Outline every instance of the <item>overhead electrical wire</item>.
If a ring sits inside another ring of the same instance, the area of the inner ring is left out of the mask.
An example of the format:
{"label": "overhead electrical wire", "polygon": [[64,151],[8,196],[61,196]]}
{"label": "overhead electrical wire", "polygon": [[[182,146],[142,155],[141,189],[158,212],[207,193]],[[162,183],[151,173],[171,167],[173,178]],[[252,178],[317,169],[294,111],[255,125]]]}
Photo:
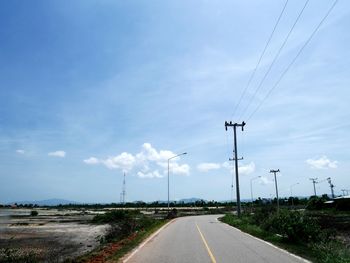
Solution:
{"label": "overhead electrical wire", "polygon": [[256,95],[259,90],[262,86],[264,82],[269,74],[272,68],[279,57],[279,56],[286,44],[295,27],[303,13],[306,7],[310,0],[306,0],[304,5],[300,11],[297,17],[288,33],[278,51],[272,61],[268,69],[265,73],[259,84],[255,90],[253,95],[244,109],[241,114],[239,118],[240,120],[244,115],[245,113],[248,109],[255,98]]}
{"label": "overhead electrical wire", "polygon": [[321,26],[327,18],[336,5],[338,1],[339,0],[335,0],[332,5],[328,10],[324,17],[322,19],[318,24],[307,40],[305,42],[296,55],[290,63],[282,73],[277,81],[268,92],[265,97],[261,101],[254,110],[249,116],[247,120],[248,122],[252,117],[260,108],[273,91],[278,85],[289,70],[303,51],[305,48],[309,43],[317,32]]}
{"label": "overhead electrical wire", "polygon": [[289,0],[286,0],[284,5],[280,13],[276,22],[270,35],[261,54],[255,67],[243,91],[235,108],[231,117],[233,117],[235,114],[237,110],[240,105],[242,100],[246,93],[254,77],[258,68],[265,53],[270,43],[272,38],[281,19],[281,18],[283,15]]}

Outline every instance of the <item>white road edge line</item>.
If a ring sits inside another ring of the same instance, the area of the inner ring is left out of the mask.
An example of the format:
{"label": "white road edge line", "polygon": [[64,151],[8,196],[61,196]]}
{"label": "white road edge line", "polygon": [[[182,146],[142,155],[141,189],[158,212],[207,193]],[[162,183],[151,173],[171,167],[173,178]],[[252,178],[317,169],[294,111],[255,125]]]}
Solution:
{"label": "white road edge line", "polygon": [[[246,235],[251,237],[272,247],[287,254],[296,258],[297,259],[302,261],[306,263],[312,263],[312,262],[299,256],[292,253],[286,250],[281,248],[274,245],[273,244],[261,239],[254,236],[239,229],[235,227],[222,222],[220,222],[235,229]],[[217,219],[219,222],[218,218]]]}
{"label": "white road edge line", "polygon": [[176,219],[173,219],[167,223],[150,236],[136,248],[128,255],[124,256],[127,258],[120,260],[124,263],[125,263],[131,259],[136,253],[152,239],[157,235],[166,227]]}

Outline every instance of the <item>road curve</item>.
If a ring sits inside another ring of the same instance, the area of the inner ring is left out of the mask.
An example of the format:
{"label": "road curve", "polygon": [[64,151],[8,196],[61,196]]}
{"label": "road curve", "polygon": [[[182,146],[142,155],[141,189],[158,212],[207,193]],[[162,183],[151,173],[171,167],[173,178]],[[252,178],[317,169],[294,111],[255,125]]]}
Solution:
{"label": "road curve", "polygon": [[128,263],[173,263],[178,262],[223,263],[227,262],[244,263],[259,263],[263,262],[270,263],[298,263],[307,261],[297,257],[270,245],[263,241],[252,237],[242,232],[237,229],[218,221],[218,215],[207,215],[203,216],[195,216],[178,218],[171,223],[151,239],[135,253],[124,261]]}

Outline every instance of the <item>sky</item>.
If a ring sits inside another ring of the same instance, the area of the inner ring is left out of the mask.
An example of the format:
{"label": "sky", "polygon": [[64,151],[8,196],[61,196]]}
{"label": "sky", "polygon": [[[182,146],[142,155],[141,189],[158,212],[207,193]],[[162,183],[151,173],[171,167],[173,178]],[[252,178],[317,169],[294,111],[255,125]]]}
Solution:
{"label": "sky", "polygon": [[[341,189],[349,189],[350,109],[350,52],[349,48],[350,2],[340,0],[281,80],[276,84],[281,75],[295,57],[334,2],[330,0],[289,1],[254,75],[256,66],[286,1],[259,0],[249,1],[177,1],[173,0],[129,1],[90,0],[72,1],[49,0],[19,1],[0,1],[0,203],[24,200],[39,200],[57,198],[91,203],[119,202],[124,172],[126,176],[126,201],[144,201],[167,200],[167,159],[187,151],[187,154],[170,160],[170,200],[194,197],[210,200],[230,200],[236,193],[231,191],[232,179],[233,130],[225,131],[224,121],[247,122],[243,131],[237,130],[239,164],[239,174],[241,198],[251,198],[250,181],[253,186],[253,197],[275,197],[274,179],[269,169],[280,169],[277,179],[280,197],[293,195],[308,196],[313,195],[313,186],[309,178],[318,178],[317,194],[330,193],[329,185],[324,179],[331,177],[337,195],[342,194]],[[304,6],[305,8],[286,41],[286,37]]]}

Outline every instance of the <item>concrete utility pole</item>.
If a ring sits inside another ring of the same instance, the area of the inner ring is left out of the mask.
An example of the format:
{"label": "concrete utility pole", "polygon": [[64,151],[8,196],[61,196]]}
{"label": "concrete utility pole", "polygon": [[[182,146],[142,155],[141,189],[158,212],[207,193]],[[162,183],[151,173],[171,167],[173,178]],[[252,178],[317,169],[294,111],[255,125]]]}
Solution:
{"label": "concrete utility pole", "polygon": [[313,183],[314,192],[314,196],[317,196],[316,191],[316,187],[315,186],[317,182],[318,184],[317,179],[319,178],[309,178]]}
{"label": "concrete utility pole", "polygon": [[328,176],[327,180],[330,186],[331,190],[332,199],[336,198],[335,197],[334,193],[334,189],[332,188],[336,187],[332,184],[330,176],[329,178]]}
{"label": "concrete utility pole", "polygon": [[296,183],[290,186],[291,197],[292,199],[291,198],[292,204],[292,208],[294,208],[294,202],[293,191],[293,187],[299,184],[299,183],[300,182]]}
{"label": "concrete utility pole", "polygon": [[256,176],[258,177],[255,177],[251,179],[250,178],[250,183],[251,197],[251,212],[253,209],[253,189],[252,182],[257,179],[262,177],[260,176]]}
{"label": "concrete utility pole", "polygon": [[229,122],[225,121],[225,128],[227,132],[227,127],[233,127],[234,135],[234,155],[235,167],[236,183],[237,209],[237,215],[240,216],[241,214],[241,204],[240,200],[239,181],[238,162],[237,149],[236,127],[241,127],[243,132],[245,124],[244,120],[241,124],[236,123],[232,123],[232,121]]}
{"label": "concrete utility pole", "polygon": [[276,190],[277,206],[277,213],[279,213],[279,203],[278,188],[276,174],[276,173],[280,172],[279,168],[278,170],[270,170],[270,173],[274,173],[275,185]]}

